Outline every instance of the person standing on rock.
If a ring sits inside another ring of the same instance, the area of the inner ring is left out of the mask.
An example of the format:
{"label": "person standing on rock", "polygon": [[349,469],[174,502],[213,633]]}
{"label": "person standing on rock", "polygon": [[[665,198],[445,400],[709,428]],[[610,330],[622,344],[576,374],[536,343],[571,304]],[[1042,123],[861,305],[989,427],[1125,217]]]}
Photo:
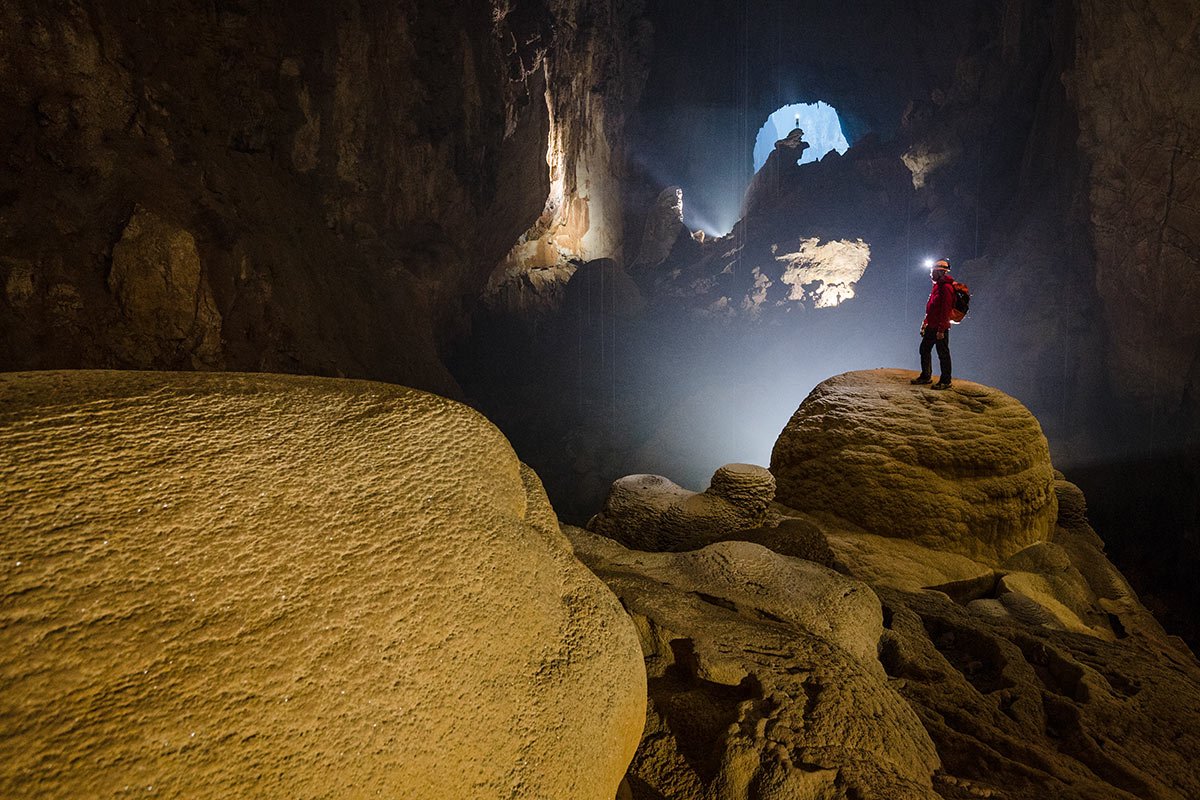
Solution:
{"label": "person standing on rock", "polygon": [[932,288],[926,307],[926,313],[921,329],[921,343],[919,349],[921,373],[910,382],[915,385],[930,384],[932,379],[931,366],[931,351],[936,345],[940,369],[939,381],[931,387],[939,390],[951,388],[952,370],[949,337],[950,322],[955,300],[955,294],[948,260],[943,258],[933,265],[931,271]]}

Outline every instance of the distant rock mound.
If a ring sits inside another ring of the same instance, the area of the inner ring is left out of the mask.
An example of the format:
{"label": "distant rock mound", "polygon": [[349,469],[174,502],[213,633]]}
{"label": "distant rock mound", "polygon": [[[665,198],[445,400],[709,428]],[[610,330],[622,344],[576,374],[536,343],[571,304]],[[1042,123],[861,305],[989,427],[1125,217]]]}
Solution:
{"label": "distant rock mound", "polygon": [[643,474],[626,476],[613,483],[603,510],[589,521],[588,529],[616,540],[631,548],[649,551],[680,551],[700,548],[731,532],[760,526],[764,523],[775,489],[775,480],[766,468],[748,464],[729,464],[718,468],[705,492],[692,492],[661,476]]}
{"label": "distant rock mound", "polygon": [[951,391],[933,393],[926,387],[909,385],[912,372],[889,369],[846,373],[823,381],[802,403],[777,440],[771,458],[771,470],[778,483],[777,500],[784,505],[806,512],[835,515],[873,534],[910,539],[929,548],[957,553],[995,565],[1028,545],[1049,538],[1057,515],[1055,483],[1047,442],[1036,419],[1017,400],[997,390],[967,381],[957,381]]}
{"label": "distant rock mound", "polygon": [[377,383],[267,375],[91,372],[0,375],[0,489],[3,602],[0,612],[0,796],[109,797],[137,794],[193,798],[383,796],[405,798],[555,797],[613,799],[644,725],[645,680],[636,632],[612,594],[574,559],[539,482],[490,423],[466,407],[433,395]]}

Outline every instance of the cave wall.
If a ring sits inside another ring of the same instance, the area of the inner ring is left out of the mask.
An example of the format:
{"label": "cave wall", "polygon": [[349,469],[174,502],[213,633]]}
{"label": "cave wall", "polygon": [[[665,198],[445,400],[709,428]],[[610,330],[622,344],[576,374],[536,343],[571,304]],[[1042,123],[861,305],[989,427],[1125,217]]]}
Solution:
{"label": "cave wall", "polygon": [[550,49],[543,62],[546,82],[545,101],[551,122],[546,154],[551,186],[540,216],[520,237],[492,272],[482,300],[489,316],[534,316],[556,310],[562,303],[566,285],[580,262],[604,258],[625,259],[628,182],[626,132],[629,109],[636,105],[646,77],[650,30],[641,0],[559,0],[553,5],[554,27]]}
{"label": "cave wall", "polygon": [[1095,0],[1078,0],[1079,53],[1071,84],[1080,119],[1080,148],[1088,160],[1087,186],[1095,259],[1095,279],[1110,344],[1108,358],[1114,390],[1148,417],[1138,428],[1149,446],[1160,448],[1178,445],[1178,423],[1186,419],[1194,437],[1200,426],[1200,185],[1200,8],[1188,3],[1146,0],[1117,4]]}
{"label": "cave wall", "polygon": [[1108,458],[1097,459],[1079,475],[1103,531],[1111,531],[1115,556],[1169,627],[1194,643],[1200,639],[1200,604],[1196,600],[1194,577],[1200,565],[1200,298],[1200,6],[1168,0],[1137,0],[1120,4],[1099,0],[1076,0],[1078,58],[1068,82],[1079,117],[1079,150],[1084,158],[1085,197],[1094,265],[1093,281],[1099,300],[1094,320],[1105,332],[1104,371],[1110,407],[1099,429],[1112,448]]}
{"label": "cave wall", "polygon": [[554,11],[540,2],[453,4],[351,0],[337,3],[217,2],[126,3],[109,0],[17,1],[0,9],[0,140],[6,154],[0,175],[0,368],[109,367],[259,370],[373,377],[453,393],[457,387],[439,360],[438,346],[458,333],[491,268],[540,213],[549,189],[545,158],[548,123],[543,65]]}

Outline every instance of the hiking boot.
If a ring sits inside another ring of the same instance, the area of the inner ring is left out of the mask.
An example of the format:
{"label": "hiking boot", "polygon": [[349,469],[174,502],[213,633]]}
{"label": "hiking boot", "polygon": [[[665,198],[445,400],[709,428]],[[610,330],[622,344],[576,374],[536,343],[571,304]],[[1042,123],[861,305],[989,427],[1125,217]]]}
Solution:
{"label": "hiking boot", "polygon": [[936,390],[943,390],[951,388],[952,384],[949,382],[945,382],[940,381],[931,387]]}
{"label": "hiking boot", "polygon": [[910,384],[915,385],[922,385],[929,384],[933,381],[930,376],[921,375],[910,380]]}

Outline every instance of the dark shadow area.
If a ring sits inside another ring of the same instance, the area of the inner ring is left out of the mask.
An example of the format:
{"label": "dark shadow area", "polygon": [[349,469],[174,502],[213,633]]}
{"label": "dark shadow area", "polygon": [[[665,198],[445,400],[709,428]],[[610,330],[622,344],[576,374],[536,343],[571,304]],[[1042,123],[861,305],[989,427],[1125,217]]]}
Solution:
{"label": "dark shadow area", "polygon": [[701,679],[695,675],[695,659],[691,640],[677,639],[670,642],[676,661],[662,677],[649,679],[649,698],[671,731],[681,754],[704,784],[710,783],[720,771],[726,729],[738,719],[738,707],[743,701],[760,697],[762,692],[754,679],[748,676],[739,686],[728,686]]}
{"label": "dark shadow area", "polygon": [[1067,476],[1082,488],[1087,499],[1089,520],[1105,541],[1109,556],[1137,591],[1141,602],[1152,611],[1168,631],[1181,636],[1195,650],[1200,644],[1200,598],[1195,577],[1200,571],[1200,487],[1195,466],[1200,460],[1200,451],[1143,457],[1074,467]]}

